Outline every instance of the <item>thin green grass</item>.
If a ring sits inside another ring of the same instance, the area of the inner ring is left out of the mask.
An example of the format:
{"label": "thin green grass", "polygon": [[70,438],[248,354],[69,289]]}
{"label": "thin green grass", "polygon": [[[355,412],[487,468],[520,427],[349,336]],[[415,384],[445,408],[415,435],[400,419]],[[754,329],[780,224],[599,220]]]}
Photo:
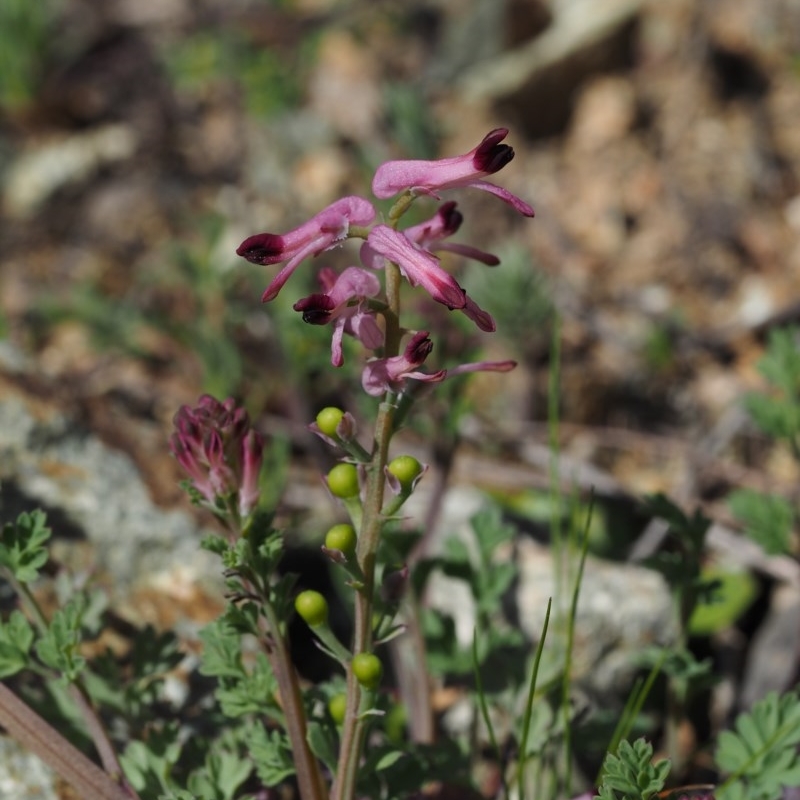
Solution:
{"label": "thin green grass", "polygon": [[550,619],[553,598],[549,598],[541,635],[537,647],[532,667],[523,721],[522,733],[519,744],[518,781],[518,794],[520,800],[524,800],[525,796],[524,781],[528,739],[530,731],[533,707],[539,670]]}

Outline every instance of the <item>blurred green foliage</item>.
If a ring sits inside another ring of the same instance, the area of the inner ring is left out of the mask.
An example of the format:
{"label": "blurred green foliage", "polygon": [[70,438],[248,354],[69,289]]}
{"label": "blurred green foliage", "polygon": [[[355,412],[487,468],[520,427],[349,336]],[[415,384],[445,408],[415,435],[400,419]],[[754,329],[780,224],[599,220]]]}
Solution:
{"label": "blurred green foliage", "polygon": [[402,152],[412,155],[416,159],[434,159],[438,153],[437,133],[433,116],[422,90],[406,83],[388,83],[384,86],[383,97],[387,121],[390,131],[389,139],[397,144]]}
{"label": "blurred green foliage", "polygon": [[700,601],[695,607],[688,623],[688,632],[694,636],[705,636],[715,634],[733,626],[756,599],[758,588],[755,580],[749,572],[727,570],[717,567],[703,569],[701,574],[704,581],[714,582],[716,589],[713,596]]}
{"label": "blurred green foliage", "polygon": [[58,40],[55,34],[58,15],[62,5],[62,0],[1,0],[0,5],[0,109],[13,111],[25,106],[35,97],[42,79],[46,62],[54,42]]}
{"label": "blurred green foliage", "polygon": [[731,512],[744,524],[747,534],[769,554],[785,553],[789,550],[791,532],[795,517],[795,511],[790,503],[782,497],[747,489],[739,489],[729,495],[727,501]]}
{"label": "blurred green foliage", "polygon": [[309,35],[291,49],[262,46],[255,43],[242,32],[229,26],[217,30],[199,31],[171,45],[164,55],[167,70],[178,90],[186,92],[201,92],[209,86],[222,80],[235,81],[241,89],[247,111],[255,117],[267,117],[298,105],[303,96],[304,86],[303,76],[313,61],[316,47],[315,37]]}
{"label": "blurred green foliage", "polygon": [[78,320],[88,327],[95,346],[102,350],[114,350],[147,360],[157,357],[143,332],[152,329],[165,333],[194,352],[203,367],[203,390],[220,398],[239,394],[246,367],[236,340],[250,316],[258,312],[257,289],[252,272],[245,269],[226,269],[217,256],[226,223],[222,217],[212,214],[197,220],[198,238],[172,245],[151,263],[141,265],[134,275],[131,287],[121,296],[112,300],[94,279],[75,285],[66,299],[43,297],[37,309],[47,327],[68,319]]}
{"label": "blurred green foliage", "polygon": [[[765,391],[748,395],[745,399],[745,405],[756,425],[768,436],[787,443],[796,461],[800,462],[800,328],[790,327],[770,331],[766,352],[757,366],[767,384]],[[796,504],[778,495],[740,488],[728,496],[728,504],[731,511],[743,524],[746,533],[769,554],[789,553],[791,545],[791,532],[800,515]]]}
{"label": "blurred green foliage", "polygon": [[669,326],[662,323],[653,325],[649,331],[643,346],[643,355],[647,365],[653,372],[660,373],[669,369],[675,362],[675,355],[674,337]]}
{"label": "blurred green foliage", "polygon": [[513,345],[519,356],[526,360],[533,359],[539,352],[548,352],[554,313],[550,287],[544,274],[532,264],[529,250],[520,244],[507,243],[493,250],[490,243],[488,249],[500,257],[501,265],[496,268],[472,267],[464,277],[463,284],[470,296],[493,315],[497,323],[497,334]]}
{"label": "blurred green foliage", "polygon": [[756,423],[765,433],[778,439],[786,439],[792,447],[796,457],[800,458],[800,329],[792,327],[770,331],[766,353],[758,365],[759,371],[768,383],[766,392],[750,394],[746,399],[746,407]]}

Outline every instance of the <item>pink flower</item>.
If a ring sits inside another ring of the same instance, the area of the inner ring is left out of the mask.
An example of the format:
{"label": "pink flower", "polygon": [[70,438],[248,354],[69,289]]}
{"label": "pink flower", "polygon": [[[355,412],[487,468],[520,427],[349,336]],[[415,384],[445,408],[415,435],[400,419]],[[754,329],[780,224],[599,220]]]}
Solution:
{"label": "pink flower", "polygon": [[419,224],[405,229],[404,233],[412,242],[429,251],[442,250],[452,252],[478,261],[490,266],[497,266],[501,261],[495,256],[470,246],[456,243],[441,241],[457,232],[463,221],[463,215],[456,210],[456,202],[450,201],[442,204],[431,219]]}
{"label": "pink flower", "polygon": [[264,233],[251,236],[240,245],[236,252],[250,262],[261,265],[268,265],[287,262],[263,293],[262,303],[274,299],[300,262],[311,255],[315,256],[338,245],[348,237],[351,225],[366,226],[374,219],[375,211],[370,201],[357,196],[348,196],[338,200],[298,227],[282,235]]}
{"label": "pink flower", "polygon": [[448,378],[463,374],[480,371],[501,372],[508,372],[512,370],[517,366],[517,362],[512,360],[507,360],[503,361],[487,361],[463,364],[447,370],[447,376]]}
{"label": "pink flower", "polygon": [[496,173],[513,159],[514,151],[510,146],[499,144],[508,135],[508,129],[498,128],[487,134],[479,145],[464,155],[432,161],[416,160],[402,160],[385,162],[377,170],[373,179],[372,189],[375,196],[384,199],[408,190],[415,194],[425,194],[438,197],[438,191],[461,187],[470,187],[486,191],[498,197],[529,218],[534,216],[533,208],[516,196],[502,188],[481,179],[485,176]]}
{"label": "pink flower", "polygon": [[445,305],[450,309],[463,309],[466,304],[465,293],[454,278],[441,267],[437,258],[416,245],[403,233],[395,230],[386,225],[377,225],[371,231],[361,251],[361,259],[365,265],[375,268],[383,267],[382,257],[394,262],[412,286],[422,285],[426,289],[433,299]]}
{"label": "pink flower", "polygon": [[339,276],[330,268],[321,270],[319,278],[326,292],[311,295],[298,301],[292,308],[302,313],[304,322],[321,325],[332,322],[334,329],[332,339],[332,364],[338,367],[343,364],[342,342],[344,333],[352,335],[364,344],[367,349],[374,350],[383,346],[383,334],[375,319],[374,313],[365,307],[365,299],[380,294],[381,284],[377,277],[369,271],[355,267],[348,267]]}
{"label": "pink flower", "polygon": [[[361,248],[361,259],[364,264],[376,268],[382,267],[382,258],[387,258],[398,265],[402,273],[412,286],[422,285],[429,293],[433,299],[445,305],[451,310],[458,309],[475,322],[480,329],[486,332],[496,331],[496,325],[490,314],[482,309],[466,293],[452,276],[441,268],[438,259],[427,251],[421,249],[408,238],[407,231],[399,232],[385,225],[377,225],[370,233],[366,242]],[[416,230],[416,235],[423,236],[420,232]]]}
{"label": "pink flower", "polygon": [[373,396],[380,396],[390,390],[399,392],[407,379],[429,382],[437,382],[445,379],[446,371],[442,370],[432,373],[419,372],[418,368],[423,364],[433,347],[427,331],[421,331],[414,335],[406,347],[403,354],[395,357],[371,360],[366,365],[362,374],[362,386],[367,393]]}
{"label": "pink flower", "polygon": [[232,397],[221,403],[210,395],[203,395],[195,408],[183,405],[174,417],[175,432],[170,439],[170,449],[188,475],[193,486],[215,510],[223,509],[232,495],[236,496],[238,512],[242,517],[247,517],[257,504],[259,493],[259,476],[263,455],[263,438],[251,426],[246,410],[236,405]]}

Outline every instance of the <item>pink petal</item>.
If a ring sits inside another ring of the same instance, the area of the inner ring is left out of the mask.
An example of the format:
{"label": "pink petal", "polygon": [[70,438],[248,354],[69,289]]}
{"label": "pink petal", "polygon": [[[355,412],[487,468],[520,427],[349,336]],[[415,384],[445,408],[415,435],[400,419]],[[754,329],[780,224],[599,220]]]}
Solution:
{"label": "pink petal", "polygon": [[433,299],[452,309],[463,308],[466,303],[464,292],[454,278],[440,267],[438,259],[428,252],[418,248],[403,234],[385,225],[378,225],[369,233],[368,242],[370,249],[397,264],[404,275],[412,286],[421,285],[426,289]]}
{"label": "pink petal", "polygon": [[528,204],[520,198],[503,188],[491,183],[485,181],[477,180],[464,185],[491,193],[511,206],[520,213],[531,218],[535,216],[534,209]]}

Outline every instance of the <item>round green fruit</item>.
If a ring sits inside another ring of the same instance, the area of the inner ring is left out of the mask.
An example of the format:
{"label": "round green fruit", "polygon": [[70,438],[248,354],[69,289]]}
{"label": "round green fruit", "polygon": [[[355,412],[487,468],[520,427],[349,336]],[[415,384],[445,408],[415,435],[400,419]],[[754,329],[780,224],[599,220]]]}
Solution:
{"label": "round green fruit", "polygon": [[357,536],[354,527],[349,524],[342,523],[334,526],[327,532],[325,539],[325,547],[331,550],[339,550],[346,556],[352,555],[355,551],[357,540]]}
{"label": "round green fruit", "polygon": [[328,605],[323,595],[318,592],[311,590],[306,590],[297,595],[295,599],[295,608],[300,617],[311,627],[318,627],[326,623],[328,618]]}
{"label": "round green fruit", "polygon": [[357,468],[353,464],[347,463],[340,463],[333,467],[328,474],[328,485],[331,492],[334,496],[344,499],[359,495],[359,485]]}
{"label": "round green fruit", "polygon": [[338,426],[344,416],[344,412],[340,409],[336,407],[325,407],[316,415],[316,422],[320,431],[327,436],[332,437],[336,436]]}
{"label": "round green fruit", "polygon": [[354,656],[351,664],[353,673],[361,686],[367,689],[372,690],[376,689],[380,683],[383,672],[382,664],[379,658],[373,654],[369,653],[361,653]]}
{"label": "round green fruit", "polygon": [[399,481],[402,486],[408,486],[413,483],[423,471],[423,467],[417,459],[409,455],[403,455],[395,458],[390,462],[387,468],[389,472]]}

